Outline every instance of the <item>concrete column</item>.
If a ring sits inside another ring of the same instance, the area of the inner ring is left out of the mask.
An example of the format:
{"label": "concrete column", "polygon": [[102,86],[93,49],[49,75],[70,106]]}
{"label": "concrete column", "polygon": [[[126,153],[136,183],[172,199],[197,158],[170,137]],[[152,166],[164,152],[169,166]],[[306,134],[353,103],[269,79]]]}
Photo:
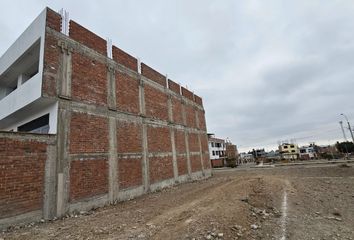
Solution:
{"label": "concrete column", "polygon": [[186,125],[187,125],[186,120],[185,104],[185,101],[182,99],[181,101],[182,105],[182,114],[183,124]]}
{"label": "concrete column", "polygon": [[173,169],[174,177],[175,181],[177,181],[178,175],[177,156],[175,142],[175,131],[171,126],[170,129],[170,133],[172,149],[173,163]]}
{"label": "concrete column", "polygon": [[196,125],[199,130],[200,128],[199,121],[198,108],[195,107],[194,110],[195,108],[195,113]]}
{"label": "concrete column", "polygon": [[199,146],[200,158],[202,169],[204,175],[204,170],[205,168],[204,166],[203,155],[201,142],[200,135],[198,132],[198,142]]}
{"label": "concrete column", "polygon": [[186,128],[185,131],[185,141],[186,149],[187,161],[188,175],[191,176],[192,171],[191,166],[190,155],[189,146],[189,142],[188,138],[189,132],[187,132]]}
{"label": "concrete column", "polygon": [[144,192],[148,192],[150,189],[150,185],[149,166],[148,151],[147,130],[147,126],[144,120],[144,118],[146,113],[145,104],[144,87],[144,83],[141,76],[141,68],[140,61],[138,61],[139,82],[139,106],[140,114],[143,118],[142,119],[142,150],[143,148],[142,157],[142,170],[143,178]]}
{"label": "concrete column", "polygon": [[72,54],[73,50],[72,48],[68,46],[67,42],[61,41],[57,44],[61,47],[62,56],[61,61],[61,67],[62,69],[58,83],[59,85],[59,95],[60,97],[70,99],[71,97],[71,87],[72,67]]}
{"label": "concrete column", "polygon": [[115,118],[113,117],[109,117],[109,158],[108,156],[109,164],[109,199],[110,203],[114,203],[118,196],[118,172],[117,151],[117,122]]}
{"label": "concrete column", "polygon": [[146,115],[145,104],[144,87],[144,83],[142,79],[141,80],[141,75],[139,75],[139,107],[140,113],[143,117],[144,116]]}
{"label": "concrete column", "polygon": [[143,121],[142,130],[142,143],[143,149],[142,162],[143,178],[144,192],[148,192],[150,187],[149,167],[148,151],[147,136],[147,126]]}
{"label": "concrete column", "polygon": [[108,65],[107,68],[107,82],[108,80],[107,89],[108,87],[107,91],[108,95],[107,96],[108,108],[112,110],[116,110],[116,85],[115,70],[114,66]]}
{"label": "concrete column", "polygon": [[173,122],[173,111],[172,102],[172,98],[171,94],[168,94],[168,114],[169,122]]}
{"label": "concrete column", "polygon": [[51,219],[55,217],[56,215],[57,194],[56,190],[57,180],[56,167],[57,153],[57,149],[55,144],[50,143],[47,147],[47,158],[45,166],[45,180],[44,193],[43,214],[43,218],[46,219]]}
{"label": "concrete column", "polygon": [[58,217],[62,216],[66,213],[69,196],[69,164],[70,162],[68,150],[68,140],[70,132],[70,127],[71,111],[68,106],[64,106],[65,104],[62,100],[59,104],[58,124],[57,145],[57,215]]}

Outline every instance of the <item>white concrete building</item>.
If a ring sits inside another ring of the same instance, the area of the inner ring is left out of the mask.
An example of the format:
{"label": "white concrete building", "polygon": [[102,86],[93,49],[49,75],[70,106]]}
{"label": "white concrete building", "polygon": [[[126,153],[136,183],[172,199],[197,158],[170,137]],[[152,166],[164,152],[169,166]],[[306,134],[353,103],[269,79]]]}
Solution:
{"label": "white concrete building", "polygon": [[250,153],[243,152],[239,154],[239,156],[241,163],[247,163],[254,162],[254,156]]}
{"label": "white concrete building", "polygon": [[317,156],[315,151],[314,146],[310,146],[312,145],[308,146],[304,146],[300,147],[300,159],[307,160],[311,159],[315,159]]}
{"label": "white concrete building", "polygon": [[46,8],[32,23],[5,53],[0,59],[0,131],[18,131],[31,132],[50,133],[55,134],[57,130],[57,117],[58,105],[56,101],[43,96],[42,86],[43,78],[44,43],[45,39],[46,19]]}
{"label": "white concrete building", "polygon": [[217,138],[216,138],[214,134],[208,134],[208,142],[210,158],[211,162],[213,167],[218,166],[218,167],[223,166],[226,164],[226,147],[225,140]]}

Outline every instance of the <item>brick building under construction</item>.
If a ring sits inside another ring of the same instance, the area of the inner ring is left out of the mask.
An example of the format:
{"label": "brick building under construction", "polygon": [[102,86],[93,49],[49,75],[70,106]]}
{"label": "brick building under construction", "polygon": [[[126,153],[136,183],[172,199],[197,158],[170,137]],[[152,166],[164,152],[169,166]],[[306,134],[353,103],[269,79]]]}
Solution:
{"label": "brick building under construction", "polygon": [[33,22],[0,59],[0,227],[15,223],[44,218],[51,219],[76,210],[84,210],[118,201],[126,200],[169,185],[190,180],[205,178],[211,175],[205,117],[201,98],[151,68],[73,21],[69,22],[65,14],[59,14],[47,8]]}

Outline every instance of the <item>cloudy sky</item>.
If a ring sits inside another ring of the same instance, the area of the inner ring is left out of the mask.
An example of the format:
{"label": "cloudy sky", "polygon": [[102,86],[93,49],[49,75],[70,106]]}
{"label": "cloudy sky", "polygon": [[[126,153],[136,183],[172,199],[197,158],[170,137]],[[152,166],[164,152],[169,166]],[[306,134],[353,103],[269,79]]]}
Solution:
{"label": "cloudy sky", "polygon": [[294,139],[302,145],[313,141],[323,144],[344,139],[338,123],[342,119],[339,114],[345,113],[354,126],[354,1],[318,0],[276,1],[248,0],[241,1],[227,0],[220,1],[205,0],[93,1],[54,0],[50,1],[33,0],[29,1],[12,0],[1,2],[4,7],[0,17],[0,56],[8,48],[42,10],[46,5],[55,10],[63,8],[69,11],[71,18],[104,38],[111,38],[114,44],[130,53],[171,78],[203,97],[208,130],[220,137],[231,139],[241,151],[259,147],[273,148],[279,140]]}

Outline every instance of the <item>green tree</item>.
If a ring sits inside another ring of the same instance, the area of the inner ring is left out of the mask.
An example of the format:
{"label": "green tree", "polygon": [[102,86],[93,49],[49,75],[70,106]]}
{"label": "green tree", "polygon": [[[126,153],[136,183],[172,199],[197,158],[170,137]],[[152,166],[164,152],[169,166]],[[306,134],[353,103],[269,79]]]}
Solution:
{"label": "green tree", "polygon": [[336,147],[337,148],[339,152],[344,153],[354,153],[354,144],[351,142],[338,142],[337,140]]}

